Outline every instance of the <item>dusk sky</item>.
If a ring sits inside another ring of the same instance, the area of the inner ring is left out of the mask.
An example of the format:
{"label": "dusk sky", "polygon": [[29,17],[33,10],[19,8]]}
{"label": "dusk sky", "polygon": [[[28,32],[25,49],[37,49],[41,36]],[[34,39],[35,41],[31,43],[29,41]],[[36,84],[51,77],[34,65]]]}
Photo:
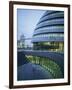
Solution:
{"label": "dusk sky", "polygon": [[[45,12],[45,10],[37,10],[33,9],[35,10],[31,9],[17,9],[17,39],[19,40],[21,35],[24,35],[26,39],[27,38],[32,38],[33,33],[37,23],[38,23],[39,20]],[[31,40],[25,40],[25,45],[32,46],[33,44],[32,45]]]}
{"label": "dusk sky", "polygon": [[17,9],[17,39],[20,39],[20,37],[23,33],[24,34],[25,38],[31,38],[33,34],[34,30],[36,26],[36,25],[41,17],[45,11],[43,10],[37,10],[33,9],[35,10],[31,9]]}

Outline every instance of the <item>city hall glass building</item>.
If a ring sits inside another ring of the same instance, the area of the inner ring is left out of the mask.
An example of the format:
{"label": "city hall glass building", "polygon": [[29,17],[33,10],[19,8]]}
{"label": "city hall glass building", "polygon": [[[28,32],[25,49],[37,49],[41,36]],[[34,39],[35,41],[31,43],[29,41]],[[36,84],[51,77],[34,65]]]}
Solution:
{"label": "city hall glass building", "polygon": [[[21,67],[19,68],[18,69],[18,80],[25,80],[30,79],[30,80],[34,79],[32,80],[41,79],[49,79],[60,78],[64,78],[64,12],[62,11],[55,11],[50,10],[46,11],[40,19],[36,26],[35,31],[34,29],[33,35],[31,39],[31,44],[32,42],[33,46],[28,48],[29,47],[25,48],[25,37],[23,36],[22,35],[20,41],[18,41],[18,48],[23,48],[24,50],[24,55],[23,52],[18,52],[18,67]],[[28,66],[27,65],[26,69],[19,66],[23,66],[23,64],[25,64],[29,63],[31,64],[27,64],[30,66],[29,69]],[[27,69],[28,67],[29,72],[30,72],[29,76],[28,74],[26,74],[28,71],[26,71]],[[32,66],[32,69],[30,69],[31,68]],[[23,75],[27,75],[25,76]],[[33,71],[30,71],[31,70]],[[28,78],[27,76],[28,75]],[[30,77],[31,76],[33,77]]]}
{"label": "city hall glass building", "polygon": [[34,32],[32,40],[33,45],[33,49],[36,50],[48,50],[52,51],[63,52],[64,50],[64,12],[62,11],[54,11],[50,10],[49,12],[49,10],[45,12],[43,16],[42,16],[37,24],[35,29]]}

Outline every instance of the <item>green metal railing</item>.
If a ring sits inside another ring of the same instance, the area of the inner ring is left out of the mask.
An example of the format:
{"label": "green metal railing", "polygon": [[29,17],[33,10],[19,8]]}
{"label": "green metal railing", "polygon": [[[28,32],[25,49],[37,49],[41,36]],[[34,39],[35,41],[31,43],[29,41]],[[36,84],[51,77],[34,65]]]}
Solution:
{"label": "green metal railing", "polygon": [[31,63],[38,64],[50,72],[54,78],[63,78],[63,74],[60,67],[57,63],[52,60],[48,58],[35,56],[30,56],[26,55],[26,56]]}

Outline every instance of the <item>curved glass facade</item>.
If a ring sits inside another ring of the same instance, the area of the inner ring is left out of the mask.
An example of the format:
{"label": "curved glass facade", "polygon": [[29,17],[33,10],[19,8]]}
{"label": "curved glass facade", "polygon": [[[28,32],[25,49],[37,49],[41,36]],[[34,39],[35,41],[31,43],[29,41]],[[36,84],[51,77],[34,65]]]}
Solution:
{"label": "curved glass facade", "polygon": [[[63,51],[64,47],[64,12],[62,11],[53,11],[49,10],[51,11],[46,11],[43,16],[42,16],[37,24],[35,29],[34,32],[33,36],[32,41],[34,45],[34,49],[44,49],[48,50],[46,49],[50,50]],[[44,44],[47,43],[47,45]],[[56,44],[56,48],[55,46]]]}

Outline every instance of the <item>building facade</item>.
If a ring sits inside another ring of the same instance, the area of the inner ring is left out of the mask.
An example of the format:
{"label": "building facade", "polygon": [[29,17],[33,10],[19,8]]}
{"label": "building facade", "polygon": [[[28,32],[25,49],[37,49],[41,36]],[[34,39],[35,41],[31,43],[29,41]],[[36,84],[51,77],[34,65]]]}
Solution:
{"label": "building facade", "polygon": [[21,35],[19,40],[17,40],[17,48],[25,48],[25,36],[23,35]]}
{"label": "building facade", "polygon": [[62,11],[53,11],[51,10],[49,11],[50,10],[46,11],[42,17],[40,19],[37,25],[36,24],[36,28],[35,28],[32,40],[33,45],[33,49],[38,50],[47,50],[54,51],[63,52],[64,50],[64,12]]}

